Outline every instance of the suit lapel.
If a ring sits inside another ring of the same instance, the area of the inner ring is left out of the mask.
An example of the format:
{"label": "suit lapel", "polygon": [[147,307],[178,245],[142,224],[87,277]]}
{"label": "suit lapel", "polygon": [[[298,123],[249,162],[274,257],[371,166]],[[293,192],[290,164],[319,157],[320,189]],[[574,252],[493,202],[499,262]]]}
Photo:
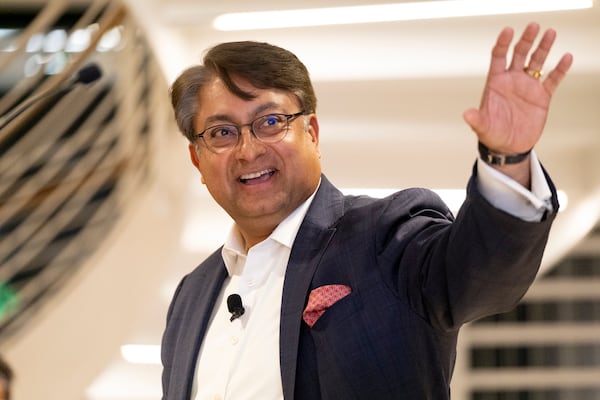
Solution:
{"label": "suit lapel", "polygon": [[181,337],[176,344],[182,351],[174,351],[178,358],[173,362],[174,368],[181,368],[179,372],[173,374],[172,377],[179,377],[186,380],[177,386],[182,387],[185,392],[186,398],[190,398],[199,349],[205,335],[214,306],[227,276],[227,272],[219,251],[217,256],[212,263],[204,265],[202,273],[194,277],[194,281],[188,283],[198,289],[193,292],[194,299],[188,305],[188,310],[186,310],[187,328],[181,330]]}
{"label": "suit lapel", "polygon": [[334,223],[343,215],[343,196],[323,175],[321,184],[295,239],[286,271],[283,290],[281,310],[280,343],[280,358],[283,390],[285,399],[292,400],[294,395],[300,331],[303,311],[312,278],[322,256],[335,232]]}

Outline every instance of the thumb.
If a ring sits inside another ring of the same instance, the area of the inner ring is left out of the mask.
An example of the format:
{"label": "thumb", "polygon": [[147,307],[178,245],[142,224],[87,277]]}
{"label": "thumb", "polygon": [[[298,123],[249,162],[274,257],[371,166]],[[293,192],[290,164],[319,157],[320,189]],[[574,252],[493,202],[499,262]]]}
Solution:
{"label": "thumb", "polygon": [[475,108],[470,108],[463,113],[463,118],[468,125],[476,132],[483,132],[483,124],[480,115],[479,110]]}

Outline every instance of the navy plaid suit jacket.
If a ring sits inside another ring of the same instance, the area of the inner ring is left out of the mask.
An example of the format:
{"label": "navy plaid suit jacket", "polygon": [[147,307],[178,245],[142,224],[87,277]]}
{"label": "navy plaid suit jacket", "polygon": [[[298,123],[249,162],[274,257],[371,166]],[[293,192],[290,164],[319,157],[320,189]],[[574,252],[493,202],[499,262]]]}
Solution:
{"label": "navy plaid suit jacket", "polygon": [[[455,220],[439,197],[427,189],[408,189],[383,199],[344,196],[324,177],[297,235],[286,271],[281,307],[280,346],[280,363],[284,396],[285,400],[328,399],[424,399],[441,400],[450,398],[450,382],[456,354],[456,342],[459,329],[465,322],[487,315],[510,310],[526,292],[538,270],[554,213],[537,223],[522,221],[492,207],[476,190],[476,170],[468,185],[467,198]],[[162,344],[163,378],[163,400],[178,400],[190,398],[198,352],[214,305],[227,274],[219,249],[180,282],[170,307]],[[352,287],[352,293],[335,304],[310,328],[301,319],[311,289],[328,284],[342,284]],[[548,177],[553,194],[554,210],[558,210],[555,190]]]}

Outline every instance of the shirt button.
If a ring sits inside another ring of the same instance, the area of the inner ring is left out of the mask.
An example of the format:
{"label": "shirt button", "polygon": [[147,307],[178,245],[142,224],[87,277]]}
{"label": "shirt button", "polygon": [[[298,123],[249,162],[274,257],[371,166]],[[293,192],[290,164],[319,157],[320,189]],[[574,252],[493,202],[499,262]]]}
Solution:
{"label": "shirt button", "polygon": [[221,395],[217,394],[215,396],[214,394],[213,400],[222,400],[222,399]]}
{"label": "shirt button", "polygon": [[239,338],[235,336],[232,336],[231,339],[231,344],[234,345],[238,344],[239,340]]}
{"label": "shirt button", "polygon": [[253,287],[254,286],[254,282],[253,280],[249,280],[247,284],[249,287]]}

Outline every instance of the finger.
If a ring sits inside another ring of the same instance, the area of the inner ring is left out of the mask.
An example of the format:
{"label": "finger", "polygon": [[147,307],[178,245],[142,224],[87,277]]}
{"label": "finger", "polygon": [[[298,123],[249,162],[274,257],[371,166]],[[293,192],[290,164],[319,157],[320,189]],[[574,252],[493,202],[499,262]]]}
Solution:
{"label": "finger", "polygon": [[540,28],[539,24],[535,23],[529,23],[525,29],[520,39],[515,46],[514,49],[512,61],[510,67],[511,70],[516,71],[523,71],[529,52],[533,45],[536,37],[538,35]]}
{"label": "finger", "polygon": [[556,37],[556,32],[552,29],[548,29],[544,34],[538,46],[531,56],[526,68],[532,71],[541,71],[548,55],[551,49]]}
{"label": "finger", "polygon": [[507,64],[506,58],[509,48],[511,42],[513,38],[514,32],[510,27],[505,27],[501,32],[498,37],[495,45],[492,50],[491,61],[489,71],[490,75],[503,73],[505,71]]}
{"label": "finger", "polygon": [[556,67],[548,74],[546,78],[543,82],[543,85],[547,92],[551,95],[553,94],[564,77],[565,77],[573,62],[573,57],[570,53],[566,53],[559,61]]}

